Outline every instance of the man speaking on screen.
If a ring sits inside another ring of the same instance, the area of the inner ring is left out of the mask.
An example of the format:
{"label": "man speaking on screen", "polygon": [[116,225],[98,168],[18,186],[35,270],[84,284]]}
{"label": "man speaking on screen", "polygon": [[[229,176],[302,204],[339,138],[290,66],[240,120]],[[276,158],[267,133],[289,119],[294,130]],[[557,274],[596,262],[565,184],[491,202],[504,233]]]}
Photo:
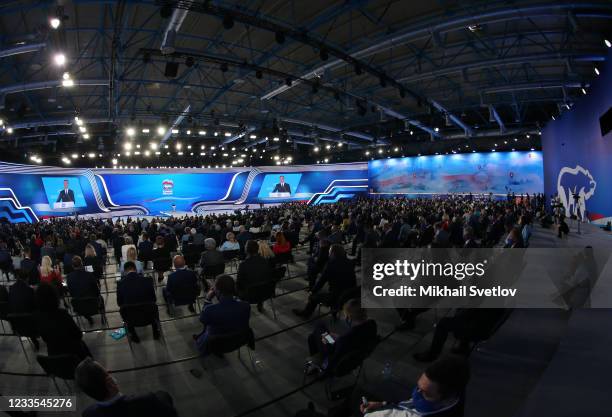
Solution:
{"label": "man speaking on screen", "polygon": [[284,193],[291,193],[291,189],[289,184],[285,182],[284,176],[280,176],[279,178],[280,182],[276,184],[273,193],[279,192]]}
{"label": "man speaking on screen", "polygon": [[57,202],[75,202],[74,192],[69,187],[69,182],[66,178],[63,182],[64,186],[63,190],[61,190],[56,201]]}

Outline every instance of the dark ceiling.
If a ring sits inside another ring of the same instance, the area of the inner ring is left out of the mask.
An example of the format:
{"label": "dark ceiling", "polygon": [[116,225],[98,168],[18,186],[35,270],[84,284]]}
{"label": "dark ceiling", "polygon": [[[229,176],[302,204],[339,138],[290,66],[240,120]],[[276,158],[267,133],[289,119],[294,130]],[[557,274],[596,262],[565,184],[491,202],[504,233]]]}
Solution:
{"label": "dark ceiling", "polygon": [[[539,148],[538,131],[552,118],[569,108],[588,88],[607,53],[606,39],[612,40],[612,1],[365,1],[300,0],[288,1],[166,1],[144,0],[104,1],[19,1],[0,2],[0,111],[4,125],[0,137],[3,160],[77,166],[110,166],[115,158],[117,165],[150,166],[251,165],[348,161],[406,154]],[[54,56],[63,52],[66,64],[57,67]],[[54,16],[61,20],[57,30],[49,25]],[[64,86],[63,74],[67,72],[72,86]],[[161,125],[167,133],[157,134]]]}

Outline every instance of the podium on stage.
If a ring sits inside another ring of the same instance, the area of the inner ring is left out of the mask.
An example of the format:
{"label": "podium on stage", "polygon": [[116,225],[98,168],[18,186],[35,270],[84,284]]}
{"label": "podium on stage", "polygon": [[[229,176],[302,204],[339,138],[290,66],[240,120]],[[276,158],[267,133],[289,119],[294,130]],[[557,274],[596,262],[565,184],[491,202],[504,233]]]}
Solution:
{"label": "podium on stage", "polygon": [[270,198],[287,198],[291,197],[291,193],[287,192],[271,192],[269,195]]}
{"label": "podium on stage", "polygon": [[65,209],[74,208],[75,206],[74,202],[57,202],[53,204],[53,208],[56,209]]}

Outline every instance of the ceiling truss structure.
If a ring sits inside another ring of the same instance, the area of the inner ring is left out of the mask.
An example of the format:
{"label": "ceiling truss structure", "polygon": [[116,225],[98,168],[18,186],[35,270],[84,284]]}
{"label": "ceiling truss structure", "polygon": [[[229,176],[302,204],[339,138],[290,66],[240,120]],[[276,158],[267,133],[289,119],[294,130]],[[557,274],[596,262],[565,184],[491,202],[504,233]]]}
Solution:
{"label": "ceiling truss structure", "polygon": [[[3,123],[0,143],[18,162],[31,153],[53,151],[58,161],[65,155],[96,153],[108,164],[123,152],[123,141],[157,142],[161,147],[179,141],[231,147],[269,149],[275,152],[320,158],[312,149],[325,142],[337,151],[336,160],[352,151],[361,156],[373,146],[386,145],[443,151],[457,140],[480,142],[475,139],[537,133],[549,119],[570,108],[587,89],[608,52],[604,39],[612,39],[612,3],[605,1],[578,2],[477,0],[468,2],[412,2],[410,6],[389,0],[236,1],[94,0],[23,1],[0,4],[0,112]],[[61,25],[56,31],[48,26],[49,16],[61,16]],[[61,51],[67,57],[64,67],[55,66],[53,56]],[[72,87],[64,87],[63,75],[66,71],[74,82]],[[86,133],[73,121],[76,115],[86,122]],[[126,137],[127,126],[136,129],[137,137]],[[164,136],[155,136],[159,125],[166,127]]]}

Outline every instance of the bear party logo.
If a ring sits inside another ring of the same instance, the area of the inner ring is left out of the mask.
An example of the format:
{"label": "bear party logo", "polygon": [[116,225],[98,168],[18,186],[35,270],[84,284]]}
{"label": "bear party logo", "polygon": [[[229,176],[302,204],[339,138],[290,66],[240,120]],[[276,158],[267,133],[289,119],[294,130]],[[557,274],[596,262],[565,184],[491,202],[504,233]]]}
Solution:
{"label": "bear party logo", "polygon": [[173,195],[174,183],[173,181],[169,179],[166,179],[162,181],[162,191],[163,195]]}

